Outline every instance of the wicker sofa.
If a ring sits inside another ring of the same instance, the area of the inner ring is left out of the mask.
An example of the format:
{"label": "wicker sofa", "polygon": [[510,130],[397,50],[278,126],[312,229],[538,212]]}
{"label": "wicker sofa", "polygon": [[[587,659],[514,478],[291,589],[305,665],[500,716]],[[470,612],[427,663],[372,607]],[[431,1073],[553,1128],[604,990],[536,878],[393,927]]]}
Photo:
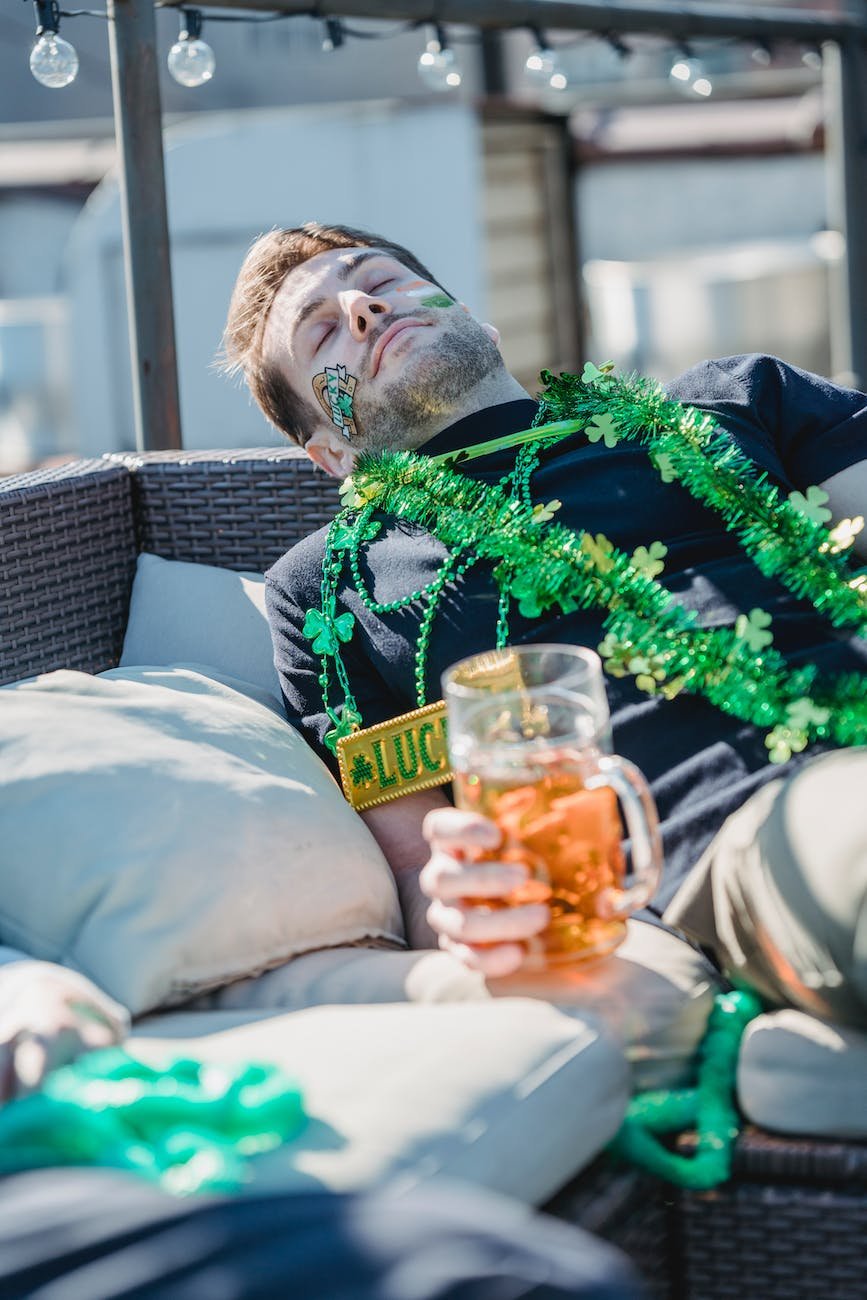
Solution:
{"label": "wicker sofa", "polygon": [[[215,453],[159,453],[111,456],[0,480],[0,684],[63,667],[95,674],[115,666],[120,656],[137,554],[143,550],[170,559],[262,572],[297,539],[328,521],[338,501],[335,482],[315,472],[302,453],[290,449]],[[669,1188],[636,1171],[613,1167],[604,1156],[555,1197],[548,1207],[621,1244],[638,1262],[654,1295],[709,1300],[739,1297],[813,1297],[826,1289],[841,1300],[867,1296],[867,1263],[861,1243],[867,1224],[867,1143],[789,1139],[747,1129],[738,1142],[733,1180],[715,1193],[692,1193]]]}

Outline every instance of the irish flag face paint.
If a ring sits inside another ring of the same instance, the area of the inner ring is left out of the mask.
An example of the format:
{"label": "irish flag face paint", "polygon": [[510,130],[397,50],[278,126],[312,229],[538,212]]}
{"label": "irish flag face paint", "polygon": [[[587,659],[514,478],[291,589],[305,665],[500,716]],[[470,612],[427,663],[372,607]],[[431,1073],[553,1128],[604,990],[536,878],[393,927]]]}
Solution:
{"label": "irish flag face paint", "polygon": [[420,305],[427,307],[447,308],[455,305],[455,301],[436,286],[421,280],[417,280],[397,288],[396,292],[408,298],[418,301]]}

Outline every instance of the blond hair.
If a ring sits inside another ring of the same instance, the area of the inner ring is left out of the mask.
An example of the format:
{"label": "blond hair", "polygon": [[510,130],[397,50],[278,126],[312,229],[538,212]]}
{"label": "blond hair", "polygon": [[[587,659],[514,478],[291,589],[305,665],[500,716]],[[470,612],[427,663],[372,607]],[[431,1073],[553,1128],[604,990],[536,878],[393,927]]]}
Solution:
{"label": "blond hair", "polygon": [[427,281],[438,283],[424,265],[406,248],[368,232],[343,226],[328,226],[310,221],[298,228],[275,229],[260,237],[253,243],[241,267],[233,290],[223,336],[219,365],[228,375],[242,374],[254,398],[268,420],[290,438],[303,446],[310,435],[311,425],[316,419],[315,408],[294,391],[276,359],[266,357],[264,345],[265,329],[272,304],[287,275],[316,255],[340,248],[369,247],[380,248]]}

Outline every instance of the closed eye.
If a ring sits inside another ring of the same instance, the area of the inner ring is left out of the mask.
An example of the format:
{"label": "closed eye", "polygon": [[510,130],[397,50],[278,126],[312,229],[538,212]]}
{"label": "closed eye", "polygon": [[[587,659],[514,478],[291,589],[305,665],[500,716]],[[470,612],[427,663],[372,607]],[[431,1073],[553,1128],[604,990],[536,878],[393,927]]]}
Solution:
{"label": "closed eye", "polygon": [[330,323],[319,336],[314,349],[314,355],[316,355],[327,340],[334,332],[335,326]]}
{"label": "closed eye", "polygon": [[395,282],[395,277],[389,277],[379,282],[366,291],[369,295],[373,295]]}

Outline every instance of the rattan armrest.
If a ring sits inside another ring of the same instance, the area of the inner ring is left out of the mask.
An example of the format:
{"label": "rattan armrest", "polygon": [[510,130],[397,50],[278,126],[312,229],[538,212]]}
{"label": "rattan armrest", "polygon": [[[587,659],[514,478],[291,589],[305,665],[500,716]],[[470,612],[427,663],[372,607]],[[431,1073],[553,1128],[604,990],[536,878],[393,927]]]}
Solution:
{"label": "rattan armrest", "polygon": [[0,480],[0,683],[63,667],[95,672],[114,666],[120,654],[136,554],[131,505],[131,476],[124,466],[93,459]]}

